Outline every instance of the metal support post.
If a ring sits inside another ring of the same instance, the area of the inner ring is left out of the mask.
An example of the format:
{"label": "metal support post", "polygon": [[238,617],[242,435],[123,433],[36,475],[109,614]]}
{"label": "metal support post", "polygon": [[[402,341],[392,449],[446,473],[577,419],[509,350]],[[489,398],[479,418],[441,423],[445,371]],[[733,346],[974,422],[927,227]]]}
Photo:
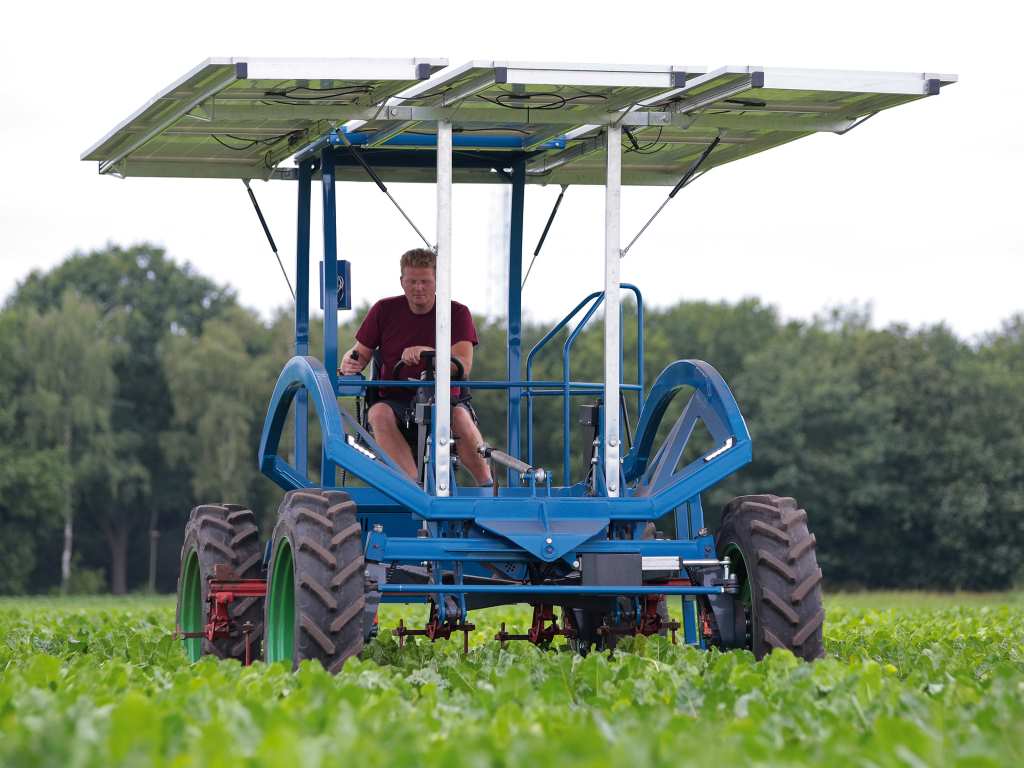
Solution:
{"label": "metal support post", "polygon": [[[333,149],[327,146],[321,153],[323,206],[323,283],[321,290],[324,297],[323,324],[324,351],[323,358],[324,367],[330,382],[332,392],[336,392],[338,360],[337,293],[337,259],[335,167]],[[321,471],[321,485],[326,488],[334,487],[336,483],[336,467],[324,450],[322,454]]]}
{"label": "metal support post", "polygon": [[604,402],[603,445],[605,486],[609,497],[619,497],[620,458],[620,411],[619,407],[620,379],[620,253],[621,150],[621,126],[616,124],[607,127],[607,148],[605,234],[604,336]]}
{"label": "metal support post", "polygon": [[682,606],[684,637],[684,644],[694,646],[699,644],[698,629],[697,602],[695,598],[684,596],[682,599]]}
{"label": "metal support post", "polygon": [[[514,162],[512,166],[512,192],[511,197],[508,281],[507,327],[507,376],[509,381],[518,381],[521,377],[521,308],[522,286],[522,254],[526,166],[525,158]],[[521,392],[519,388],[510,387],[508,391],[508,428],[507,453],[516,458],[521,457]],[[508,481],[510,485],[518,483],[513,471],[508,470]]]}
{"label": "metal support post", "polygon": [[[303,161],[298,168],[298,196],[296,262],[295,346],[295,355],[309,355],[309,268],[311,187],[312,165],[310,161]],[[307,427],[308,397],[304,388],[297,393],[294,403],[295,437],[294,467],[301,475],[308,476],[308,442]]]}
{"label": "metal support post", "polygon": [[437,205],[437,248],[436,271],[435,326],[436,371],[435,384],[436,417],[433,427],[434,444],[432,453],[437,496],[449,496],[450,468],[450,442],[451,394],[450,388],[451,338],[451,262],[452,126],[451,122],[442,120],[437,124],[437,174],[436,183]]}

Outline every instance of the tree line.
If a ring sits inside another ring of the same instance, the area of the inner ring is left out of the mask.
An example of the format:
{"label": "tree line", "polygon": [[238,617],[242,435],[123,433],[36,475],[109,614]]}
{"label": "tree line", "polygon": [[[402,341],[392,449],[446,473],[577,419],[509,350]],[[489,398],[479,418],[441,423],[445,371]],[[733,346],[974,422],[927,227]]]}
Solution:
{"label": "tree line", "polygon": [[[232,291],[169,259],[161,248],[146,244],[74,255],[50,272],[32,272],[0,309],[0,489],[0,532],[6,544],[0,594],[174,589],[184,523],[193,504],[229,501],[251,505],[269,534],[282,492],[258,472],[255,454],[268,400],[278,373],[293,351],[293,315],[282,309],[268,321],[240,305]],[[810,321],[783,321],[774,307],[750,299],[735,303],[686,302],[646,312],[644,373],[648,388],[669,362],[687,358],[705,359],[719,370],[734,392],[754,440],[754,462],[704,496],[704,508],[712,530],[723,502],[737,494],[766,492],[795,496],[808,510],[826,580],[831,587],[1008,588],[1024,577],[1024,315],[1015,315],[998,330],[967,342],[944,326],[874,328],[866,309],[841,309]],[[534,398],[534,461],[562,475],[562,402],[557,396]],[[505,327],[479,317],[473,379],[505,379]],[[572,379],[599,382],[603,376],[600,312],[572,349]],[[504,393],[481,390],[473,398],[485,438],[499,446],[507,439]],[[573,401],[572,478],[580,481],[589,463],[589,429],[576,424],[575,408],[593,397]],[[534,379],[561,380],[564,331],[536,359]],[[624,309],[625,380],[637,380],[635,305]],[[523,349],[529,351],[551,325],[526,323]],[[366,310],[346,314],[339,336],[344,347]],[[309,460],[317,472],[320,436],[311,420]],[[685,400],[669,407],[663,435]],[[313,321],[311,350],[319,349],[320,325]],[[627,412],[636,424],[636,397],[628,396]],[[672,534],[670,519],[657,525]]]}

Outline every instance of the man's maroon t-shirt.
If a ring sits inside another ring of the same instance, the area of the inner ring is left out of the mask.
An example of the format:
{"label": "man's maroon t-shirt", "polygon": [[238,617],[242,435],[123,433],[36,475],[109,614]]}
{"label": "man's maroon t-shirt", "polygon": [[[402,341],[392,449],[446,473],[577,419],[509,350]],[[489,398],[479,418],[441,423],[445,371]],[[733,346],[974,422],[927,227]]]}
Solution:
{"label": "man's maroon t-shirt", "polygon": [[[357,341],[371,349],[379,348],[382,360],[381,378],[392,379],[395,364],[400,361],[403,350],[412,346],[427,346],[433,348],[435,344],[435,309],[419,315],[412,312],[404,294],[380,300],[373,305],[356,334]],[[451,344],[467,340],[476,347],[478,340],[471,313],[465,305],[452,300],[451,305]],[[381,388],[381,398],[407,400],[413,398],[414,390],[410,388]],[[414,366],[404,365],[401,374],[402,378],[418,378],[425,367],[421,364]],[[459,389],[452,388],[453,397],[459,396]]]}

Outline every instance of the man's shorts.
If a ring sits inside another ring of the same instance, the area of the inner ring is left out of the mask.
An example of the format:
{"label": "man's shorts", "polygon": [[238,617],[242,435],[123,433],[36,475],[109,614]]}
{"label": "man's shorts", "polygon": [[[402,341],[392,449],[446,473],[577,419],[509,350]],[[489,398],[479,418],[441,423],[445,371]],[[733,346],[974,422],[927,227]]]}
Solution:
{"label": "man's shorts", "polygon": [[[398,426],[403,435],[411,445],[416,440],[418,426],[415,421],[415,405],[413,401],[384,398],[377,401],[390,407],[395,415]],[[471,404],[472,394],[466,394],[453,399],[452,408],[460,407],[466,409],[470,415],[474,424],[478,424],[478,418]]]}

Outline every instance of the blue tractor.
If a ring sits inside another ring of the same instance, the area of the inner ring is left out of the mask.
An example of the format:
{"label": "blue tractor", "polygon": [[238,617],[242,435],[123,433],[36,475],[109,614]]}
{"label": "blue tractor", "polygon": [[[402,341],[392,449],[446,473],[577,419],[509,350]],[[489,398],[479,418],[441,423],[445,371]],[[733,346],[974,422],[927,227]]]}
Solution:
{"label": "blue tractor", "polygon": [[[620,283],[620,262],[638,238],[622,245],[619,210],[622,185],[658,185],[669,191],[656,216],[684,186],[716,166],[819,132],[844,134],[880,111],[937,93],[956,76],[739,67],[628,66],[472,61],[456,67],[431,59],[210,59],[164,90],[84,154],[105,175],[242,179],[276,255],[276,247],[249,184],[255,178],[296,184],[295,349],[273,388],[258,451],[259,468],[286,492],[265,546],[253,512],[243,505],[216,503],[193,508],[186,527],[178,591],[178,630],[188,654],[292,662],[315,658],[335,672],[376,634],[379,603],[422,602],[425,623],[393,630],[398,638],[468,636],[472,609],[505,604],[532,605],[533,621],[521,634],[502,630],[496,639],[548,644],[559,634],[581,653],[612,648],[622,635],[666,635],[694,647],[747,648],[759,658],[778,647],[809,660],[823,655],[822,578],[806,513],[793,498],[768,494],[739,497],[726,504],[716,531],[706,526],[701,495],[752,460],[752,441],[739,406],[724,379],[706,361],[681,359],[666,366],[649,389],[644,380],[643,298],[638,286]],[[463,387],[500,390],[507,396],[507,433],[503,448],[478,448],[505,481],[492,487],[460,486],[452,449],[450,312],[452,183],[505,184],[510,190],[506,379],[461,381]],[[352,271],[373,269],[371,259],[338,260],[338,181],[368,181],[385,193],[436,257],[436,352],[427,378],[410,382],[385,370],[370,380],[339,375],[338,312],[352,308]],[[526,184],[605,186],[604,288],[585,297],[524,356],[522,351],[523,213]],[[339,404],[383,386],[415,388],[419,479],[411,480],[381,448],[363,421]],[[322,186],[323,246],[320,276],[324,344],[319,357],[309,351],[311,193],[315,180]],[[436,240],[430,242],[393,197],[388,182],[433,182],[437,193]],[[574,341],[597,312],[603,317],[604,381],[575,381],[569,374]],[[561,399],[561,471],[536,465],[534,443],[558,441],[558,430],[537,431],[533,405],[541,397]],[[622,293],[633,294],[637,321],[637,380],[624,378]],[[562,340],[563,377],[557,380],[533,379],[536,356],[554,339]],[[570,434],[577,418],[592,438],[584,451],[586,471],[572,472]],[[309,476],[307,423],[312,408],[322,439],[319,477]],[[281,445],[288,419],[294,422],[294,445]],[[680,622],[665,607],[680,600]],[[694,446],[697,427],[711,442]]]}

